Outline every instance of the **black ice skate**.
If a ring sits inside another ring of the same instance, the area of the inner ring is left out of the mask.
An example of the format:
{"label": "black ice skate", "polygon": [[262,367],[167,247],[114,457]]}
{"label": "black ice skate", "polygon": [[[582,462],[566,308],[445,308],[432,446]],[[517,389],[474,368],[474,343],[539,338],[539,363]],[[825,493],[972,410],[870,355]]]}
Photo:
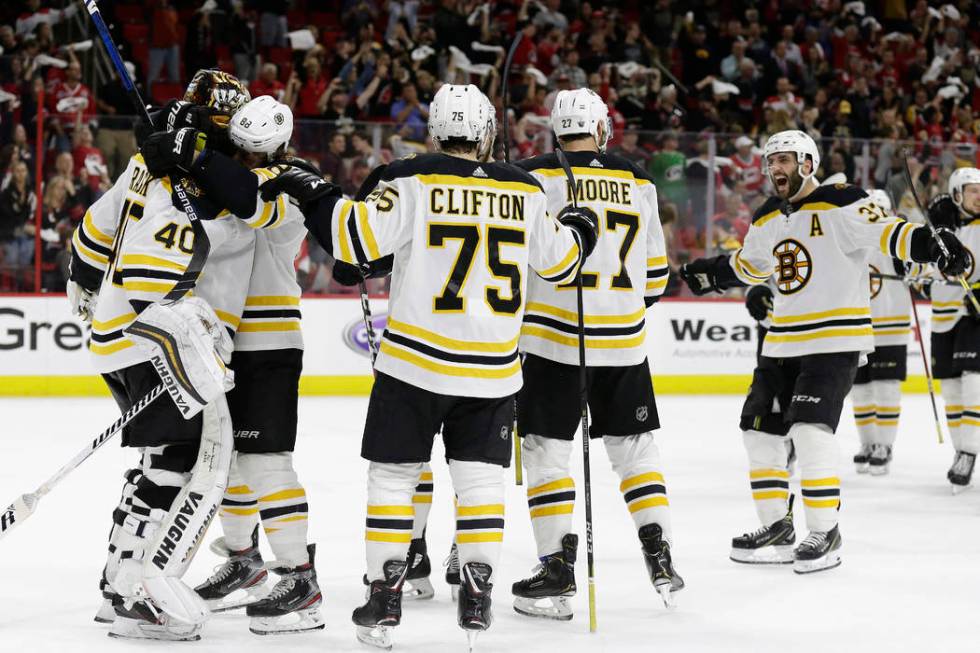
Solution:
{"label": "black ice skate", "polygon": [[663,600],[665,607],[670,608],[676,607],[672,594],[684,588],[685,584],[683,579],[673,567],[669,543],[664,539],[661,525],[653,523],[642,526],[638,533],[642,548],[645,562],[651,581]]}
{"label": "black ice skate", "polygon": [[268,572],[263,566],[263,561],[258,546],[258,526],[252,532],[250,547],[239,551],[233,551],[226,544],[223,536],[211,544],[211,551],[228,559],[216,568],[212,576],[195,588],[195,592],[206,602],[211,612],[218,613],[246,606],[260,600],[267,592],[266,582],[268,578]]}
{"label": "black ice skate", "polygon": [[862,474],[869,472],[869,460],[872,452],[873,446],[872,444],[862,444],[858,452],[853,456],[853,460],[857,473]]}
{"label": "black ice skate", "polygon": [[575,595],[577,591],[574,574],[574,566],[577,555],[578,536],[570,533],[563,536],[561,551],[542,557],[533,575],[512,585],[512,592],[515,596],[514,609],[517,613],[527,616],[567,621],[572,619],[573,612],[567,598]]}
{"label": "black ice skate", "polygon": [[409,567],[403,592],[403,600],[424,600],[434,598],[434,589],[429,578],[431,571],[431,564],[427,552],[427,545],[423,534],[422,538],[412,540],[409,551],[408,558]]}
{"label": "black ice skate", "polygon": [[458,598],[460,582],[460,569],[457,545],[454,543],[451,548],[449,555],[443,563],[446,569],[445,574],[446,583],[450,586],[452,598],[455,602]]}
{"label": "black ice skate", "polygon": [[889,468],[892,457],[892,447],[884,444],[876,444],[872,446],[868,461],[868,470],[873,476],[885,475],[889,472]]}
{"label": "black ice skate", "polygon": [[108,635],[113,638],[132,639],[144,639],[168,641],[199,641],[202,625],[190,625],[170,620],[168,615],[160,610],[148,599],[134,599],[124,600],[120,597],[119,602],[114,607],[115,617]]}
{"label": "black ice skate", "polygon": [[292,568],[278,567],[272,569],[281,579],[265,598],[246,607],[246,613],[251,619],[249,630],[255,634],[261,635],[295,633],[323,629],[325,625],[320,609],[322,604],[322,596],[318,585],[314,563],[315,555],[315,544],[308,545],[309,563]]}
{"label": "black ice skate", "polygon": [[490,579],[493,570],[488,564],[476,562],[469,562],[462,566],[460,592],[457,606],[458,624],[466,632],[471,653],[475,650],[476,638],[479,633],[488,629],[492,622],[491,598],[492,586]]}
{"label": "black ice skate", "polygon": [[790,494],[788,512],[785,517],[774,523],[738,537],[733,538],[730,559],[736,562],[751,564],[789,564],[794,562],[793,546],[795,542],[795,533],[793,525],[793,507],[794,495]]}
{"label": "black ice skate", "polygon": [[404,560],[388,560],[383,567],[384,579],[371,582],[366,603],[353,611],[352,620],[356,626],[356,635],[358,640],[367,645],[387,650],[392,648],[390,629],[400,624],[402,610],[401,606],[403,585],[409,568]]}
{"label": "black ice skate", "polygon": [[812,531],[794,551],[794,572],[798,574],[806,574],[835,568],[841,564],[840,550],[841,546],[841,539],[837,524],[830,531],[824,532]]}
{"label": "black ice skate", "polygon": [[970,486],[976,458],[976,454],[969,453],[957,450],[952,467],[948,470],[947,477],[952,486],[953,494],[957,494],[969,488]]}

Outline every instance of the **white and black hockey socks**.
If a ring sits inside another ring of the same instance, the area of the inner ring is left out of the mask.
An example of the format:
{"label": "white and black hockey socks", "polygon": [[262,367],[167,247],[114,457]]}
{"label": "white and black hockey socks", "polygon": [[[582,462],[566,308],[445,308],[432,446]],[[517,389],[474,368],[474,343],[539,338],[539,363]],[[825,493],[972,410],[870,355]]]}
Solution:
{"label": "white and black hockey socks", "polygon": [[839,445],[835,435],[827,426],[807,423],[797,423],[792,426],[789,433],[795,443],[801,474],[801,492],[806,518],[806,523],[809,531],[827,532],[837,524],[840,504],[840,481],[838,476],[839,458]]}
{"label": "white and black hockey socks", "polygon": [[434,488],[434,478],[429,464],[425,463],[413,496],[414,514],[414,521],[412,537],[413,540],[423,538],[427,524],[428,517],[432,506],[432,500]]}
{"label": "white and black hockey socks", "polygon": [[861,445],[879,444],[892,446],[896,438],[901,409],[900,405],[901,397],[900,382],[896,380],[877,380],[866,383],[853,385],[851,393],[854,415]]}
{"label": "white and black hockey socks", "polygon": [[965,372],[960,379],[942,379],[942,394],[946,404],[947,422],[955,450],[973,454],[980,454],[980,373]]}
{"label": "white and black hockey socks", "polygon": [[492,569],[491,582],[496,574],[502,546],[505,522],[504,513],[505,496],[503,466],[480,462],[449,460],[449,467],[456,496],[456,539],[460,568],[471,562],[487,563]]}
{"label": "white and black hockey socks", "polygon": [[242,551],[251,547],[252,543],[251,535],[258,520],[258,509],[257,496],[244,479],[238,469],[237,456],[232,461],[229,476],[228,485],[219,510],[219,517],[226,546],[232,551]]}
{"label": "white and black hockey socks", "polygon": [[528,434],[522,440],[522,458],[526,476],[528,505],[539,558],[562,551],[561,541],[564,535],[571,532],[572,516],[576,496],[575,485],[570,473],[569,461],[573,442]]}
{"label": "white and black hockey socks", "polygon": [[293,466],[292,452],[252,454],[239,453],[237,457],[238,472],[255,498],[262,525],[276,561],[286,567],[298,567],[309,562],[307,547],[309,508],[305,490],[299,481]]}
{"label": "white and black hockey socks", "polygon": [[757,514],[762,524],[768,526],[782,519],[788,512],[789,484],[789,474],[787,463],[786,437],[752,430],[743,431],[743,441],[749,460],[749,476],[752,495]]}
{"label": "white and black hockey socks", "polygon": [[669,544],[673,541],[665,479],[661,472],[661,464],[659,450],[655,443],[653,431],[642,434],[624,437],[614,436],[604,436],[603,441],[613,468],[621,480],[620,489],[637,530],[648,524],[655,523],[661,526],[663,537]]}
{"label": "white and black hockey socks", "polygon": [[422,463],[409,463],[403,464],[371,462],[368,469],[368,487],[365,544],[367,568],[366,573],[368,581],[383,580],[385,577],[383,567],[388,560],[406,560],[412,538],[415,512],[413,498],[424,467]]}

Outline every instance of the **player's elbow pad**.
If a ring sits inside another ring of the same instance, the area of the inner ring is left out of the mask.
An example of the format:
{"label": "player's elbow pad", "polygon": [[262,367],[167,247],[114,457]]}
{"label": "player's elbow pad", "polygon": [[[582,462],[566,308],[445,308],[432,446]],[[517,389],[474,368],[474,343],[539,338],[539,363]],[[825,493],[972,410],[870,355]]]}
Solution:
{"label": "player's elbow pad", "polygon": [[99,291],[104,272],[81,260],[73,249],[69,265],[69,280],[73,281],[86,290],[95,293]]}
{"label": "player's elbow pad", "polygon": [[210,199],[236,216],[243,219],[251,218],[255,214],[257,207],[258,177],[246,167],[225,154],[211,150],[205,150],[192,167],[191,173],[195,181],[199,184]]}

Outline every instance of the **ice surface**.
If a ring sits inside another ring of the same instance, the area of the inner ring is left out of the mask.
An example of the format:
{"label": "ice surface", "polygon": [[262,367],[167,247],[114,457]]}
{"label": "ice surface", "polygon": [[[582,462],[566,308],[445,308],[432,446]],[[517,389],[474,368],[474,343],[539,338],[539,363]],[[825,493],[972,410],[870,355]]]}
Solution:
{"label": "ice surface", "polygon": [[[508,521],[495,598],[495,624],[479,641],[479,652],[670,651],[900,651],[977,650],[976,619],[980,598],[980,489],[952,497],[944,476],[953,455],[950,445],[938,446],[926,396],[906,396],[892,473],[885,477],[858,476],[848,462],[843,466],[843,566],[832,571],[799,578],[788,568],[753,568],[727,560],[729,538],[757,526],[748,488],[745,459],[737,426],[740,397],[661,397],[659,404],[664,427],[660,441],[674,521],[676,566],[688,582],[676,611],[667,613],[647,579],[635,534],[601,444],[592,449],[599,633],[588,634],[584,551],[580,551],[574,621],[561,623],[525,619],[512,612],[509,583],[525,575],[536,561],[523,489],[514,485],[513,469],[507,470]],[[199,644],[130,643],[107,639],[104,628],[90,621],[100,602],[97,588],[111,512],[118,499],[123,470],[136,461],[133,453],[109,444],[44,500],[31,520],[0,543],[0,652],[187,650],[199,652],[244,653],[251,651],[366,651],[354,638],[350,611],[362,601],[363,530],[366,463],[357,456],[366,400],[351,398],[303,398],[301,406],[297,466],[310,498],[312,540],[318,543],[318,570],[325,601],[326,630],[311,634],[261,638],[250,634],[243,614],[214,616]],[[0,500],[5,504],[41,483],[93,435],[116,417],[115,405],[108,399],[0,399]],[[438,566],[449,546],[452,524],[451,492],[444,460],[434,463],[436,491],[428,535],[437,595],[433,601],[406,605],[403,625],[394,631],[396,652],[465,651],[465,637],[455,624],[455,610]],[[204,547],[187,576],[192,585],[205,577],[219,560]],[[843,460],[847,462],[857,445],[853,423],[845,416],[841,430]],[[581,450],[576,449],[574,476],[580,480]],[[584,533],[580,500],[574,523]],[[801,509],[796,526],[804,531]]]}

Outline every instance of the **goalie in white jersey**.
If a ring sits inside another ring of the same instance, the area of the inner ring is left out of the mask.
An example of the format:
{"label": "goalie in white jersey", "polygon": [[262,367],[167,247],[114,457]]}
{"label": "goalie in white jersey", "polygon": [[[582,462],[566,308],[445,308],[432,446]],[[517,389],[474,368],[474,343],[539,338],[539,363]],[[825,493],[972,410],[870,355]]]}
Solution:
{"label": "goalie in white jersey", "polygon": [[[736,562],[777,564],[792,563],[797,573],[810,573],[840,565],[838,444],[834,436],[846,395],[850,390],[860,358],[875,350],[869,296],[868,252],[876,250],[904,261],[935,262],[948,274],[960,274],[967,263],[964,248],[951,232],[939,232],[951,256],[946,260],[928,229],[889,216],[860,189],[846,184],[818,186],[813,176],[821,159],[814,140],[799,130],[773,134],[764,147],[767,171],[778,196],[769,198],[758,210],[742,247],[729,256],[695,260],[681,268],[682,276],[696,294],[740,286],[762,284],[775,275],[776,290],[772,320],[743,410],[740,424],[750,464],[750,487],[762,528],[734,539],[731,557]],[[801,490],[809,534],[796,548],[785,441],[786,435],[793,439],[801,472]]]}
{"label": "goalie in white jersey", "polygon": [[[653,432],[660,427],[646,351],[645,310],[661,297],[668,282],[668,266],[654,183],[646,173],[623,158],[604,152],[612,132],[605,102],[589,89],[558,92],[552,112],[552,126],[573,170],[577,203],[601,215],[598,244],[582,269],[588,398],[592,420],[591,436],[603,440],[611,462],[621,481],[620,490],[636,527],[650,579],[668,604],[671,592],[683,588],[683,581],[673,568],[670,551],[671,533],[667,493]],[[523,436],[523,462],[528,478],[527,498],[540,563],[533,576],[513,584],[516,611],[524,615],[565,620],[573,618],[567,598],[576,592],[574,569],[578,537],[570,531],[576,491],[570,468],[572,442],[580,421],[578,327],[575,283],[555,285],[533,278],[529,280],[527,305],[521,339],[525,383],[518,396],[518,430]],[[543,184],[552,213],[572,202],[572,190],[555,154],[547,154],[517,163]]]}
{"label": "goalie in white jersey", "polygon": [[[941,379],[941,392],[944,399],[947,423],[954,449],[954,460],[946,476],[955,492],[959,492],[971,484],[976,458],[980,450],[980,344],[980,319],[964,289],[945,274],[941,281],[931,285],[932,316],[931,341],[931,356],[935,378]],[[937,196],[928,204],[929,219],[935,224],[954,230],[969,252],[966,278],[975,288],[980,280],[976,262],[980,247],[980,168],[960,168],[953,172],[948,181],[948,193]]]}
{"label": "goalie in white jersey", "polygon": [[[858,368],[851,393],[855,421],[861,445],[853,460],[858,473],[869,473],[874,476],[887,474],[897,433],[901,409],[901,382],[906,379],[908,341],[911,333],[911,296],[909,288],[902,280],[875,275],[905,276],[906,268],[904,262],[878,251],[869,252],[871,313],[875,349],[868,357],[868,363]],[[890,198],[886,192],[878,189],[869,191],[869,198],[890,216],[894,215]]]}
{"label": "goalie in white jersey", "polygon": [[522,385],[518,343],[530,270],[555,283],[570,281],[596,242],[595,217],[590,210],[567,208],[554,220],[547,211],[547,200],[538,182],[526,172],[505,163],[488,162],[496,127],[493,106],[475,86],[443,85],[430,105],[429,132],[440,152],[392,162],[365,203],[341,199],[339,189],[316,178],[296,173],[296,188],[288,191],[301,202],[309,229],[336,259],[359,265],[394,253],[388,326],[382,338],[362,444],[362,456],[369,460],[366,535],[368,602],[353,613],[359,640],[379,647],[391,647],[389,628],[400,623],[402,586],[413,527],[413,497],[425,463],[430,459],[433,437],[441,430],[457,500],[456,540],[461,570],[457,623],[470,634],[486,629],[491,623],[490,596],[503,536],[504,506],[503,467],[509,464],[513,395]]}

